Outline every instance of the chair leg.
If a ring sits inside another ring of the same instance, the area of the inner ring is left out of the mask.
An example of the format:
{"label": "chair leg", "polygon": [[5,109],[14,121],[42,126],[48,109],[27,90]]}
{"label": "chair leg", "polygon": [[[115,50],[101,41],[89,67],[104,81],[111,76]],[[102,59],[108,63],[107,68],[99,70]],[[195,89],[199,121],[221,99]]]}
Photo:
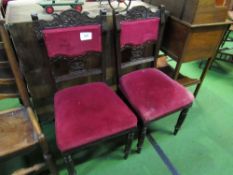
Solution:
{"label": "chair leg", "polygon": [[57,175],[58,174],[56,166],[52,158],[51,154],[43,154],[43,156],[49,168],[51,175]]}
{"label": "chair leg", "polygon": [[186,108],[182,110],[177,121],[176,126],[175,124],[175,129],[173,133],[175,136],[179,130],[181,127],[181,126],[185,119],[187,115],[188,111],[190,107],[188,108]]}
{"label": "chair leg", "polygon": [[133,140],[134,136],[134,132],[130,132],[128,135],[127,141],[125,147],[124,155],[124,159],[127,159],[129,154],[130,153]]}
{"label": "chair leg", "polygon": [[49,151],[49,147],[47,142],[43,134],[39,137],[40,148],[41,147],[43,154],[44,159],[46,162],[50,171],[51,175],[57,175],[58,173],[55,161],[54,161],[50,152]]}
{"label": "chair leg", "polygon": [[146,138],[147,127],[145,126],[143,126],[139,132],[138,138],[137,151],[139,153],[140,153],[144,142],[145,136]]}
{"label": "chair leg", "polygon": [[66,164],[68,172],[69,175],[77,175],[75,170],[73,161],[71,155],[65,155],[64,158],[64,160]]}

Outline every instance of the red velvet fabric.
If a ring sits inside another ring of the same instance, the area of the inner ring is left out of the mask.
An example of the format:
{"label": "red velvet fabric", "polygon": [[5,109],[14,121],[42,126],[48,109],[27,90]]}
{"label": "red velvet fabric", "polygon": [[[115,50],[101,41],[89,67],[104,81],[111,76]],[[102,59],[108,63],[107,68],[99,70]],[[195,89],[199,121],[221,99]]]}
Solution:
{"label": "red velvet fabric", "polygon": [[188,91],[181,85],[160,71],[153,68],[150,68],[142,70],[136,71],[125,75],[121,77],[120,82],[120,87],[123,93],[127,98],[133,107],[142,118],[145,123],[155,119],[157,119],[169,113],[179,109],[186,106],[186,105],[191,104],[194,98],[192,94]]}
{"label": "red velvet fabric", "polygon": [[[47,49],[48,55],[51,58],[58,56],[67,56],[71,57],[85,55],[87,52],[92,51],[100,52],[102,50],[101,31],[101,26],[99,25],[90,25],[86,26],[83,26],[71,27],[52,29],[47,29],[43,30],[43,34],[45,43]],[[81,41],[80,34],[84,32],[88,32],[92,34],[92,39],[86,40]]]}
{"label": "red velvet fabric", "polygon": [[102,83],[90,83],[88,84],[67,88],[56,93],[55,98],[55,120],[56,134],[57,144],[62,153],[78,147],[118,133],[132,128],[136,127],[137,121],[136,117],[130,110],[114,92],[106,84]]}
{"label": "red velvet fabric", "polygon": [[121,47],[123,47],[128,44],[137,45],[142,44],[148,41],[156,41],[158,37],[158,35],[160,20],[159,18],[149,18],[151,19],[146,19],[131,21],[124,21],[120,22],[121,33],[120,36],[120,43]]}
{"label": "red velvet fabric", "polygon": [[13,1],[11,0],[2,0],[2,3],[5,7],[7,5],[8,1]]}

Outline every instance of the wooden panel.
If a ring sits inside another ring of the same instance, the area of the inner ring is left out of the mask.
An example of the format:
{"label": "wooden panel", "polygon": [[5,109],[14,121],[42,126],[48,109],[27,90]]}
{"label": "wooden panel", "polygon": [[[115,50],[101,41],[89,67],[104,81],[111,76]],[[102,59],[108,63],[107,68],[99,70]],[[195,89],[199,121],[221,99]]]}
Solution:
{"label": "wooden panel", "polygon": [[[166,8],[170,11],[172,15],[189,23],[194,24],[201,24],[208,23],[221,22],[225,21],[225,20],[227,16],[227,7],[229,3],[225,3],[223,6],[219,6],[220,3],[215,0],[152,0],[150,4],[157,5],[164,4]],[[149,0],[147,1],[150,2]]]}
{"label": "wooden panel", "polygon": [[211,57],[215,54],[217,48],[227,28],[227,25],[223,26],[208,26],[197,28],[193,28],[191,31],[184,53],[182,57],[182,62],[186,62],[201,59],[207,59]]}
{"label": "wooden panel", "polygon": [[206,59],[214,55],[219,44],[222,38],[224,33],[227,29],[229,27],[229,23],[220,23],[200,25],[191,25],[172,16],[169,20],[165,30],[164,38],[162,46],[163,51],[164,51],[175,60],[185,62],[201,59]]}
{"label": "wooden panel", "polygon": [[215,1],[216,0],[199,0],[199,4],[197,9],[195,17],[194,16],[193,24],[199,24],[208,23],[221,22],[225,21],[227,18],[227,7],[225,6],[216,6]]}
{"label": "wooden panel", "polygon": [[215,0],[216,7],[217,6],[223,6],[226,2],[228,0]]}
{"label": "wooden panel", "polygon": [[[9,30],[12,37],[20,64],[27,83],[30,94],[33,100],[34,105],[36,106],[38,100],[44,97],[48,97],[53,96],[55,89],[55,82],[52,77],[49,65],[49,62],[47,58],[47,55],[44,48],[42,48],[37,39],[34,32],[33,28],[32,23],[21,23],[17,24],[9,25]],[[41,121],[50,120],[41,115],[39,117]],[[37,113],[37,108],[35,108],[35,109]],[[54,116],[49,116],[52,118]]]}
{"label": "wooden panel", "polygon": [[35,144],[37,141],[37,137],[35,137],[31,123],[29,121],[28,115],[25,108],[20,108],[22,109],[7,111],[9,112],[0,112],[0,141],[0,156],[1,158],[9,155],[13,153],[16,153]]}
{"label": "wooden panel", "polygon": [[165,29],[163,42],[162,45],[162,49],[171,56],[175,59],[177,59],[181,57],[183,52],[184,46],[189,33],[189,28],[183,24],[171,18],[169,18]]}

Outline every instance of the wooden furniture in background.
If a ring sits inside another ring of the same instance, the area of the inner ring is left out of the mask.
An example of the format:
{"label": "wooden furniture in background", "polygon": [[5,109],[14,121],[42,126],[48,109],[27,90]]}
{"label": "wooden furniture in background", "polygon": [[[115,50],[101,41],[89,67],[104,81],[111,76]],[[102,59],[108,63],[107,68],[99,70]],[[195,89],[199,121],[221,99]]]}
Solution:
{"label": "wooden furniture in background", "polygon": [[[171,11],[171,16],[168,21],[165,31],[164,38],[162,46],[162,50],[169,56],[177,62],[176,66],[174,71],[169,65],[160,69],[165,72],[176,80],[182,84],[186,86],[197,84],[194,94],[196,96],[205,77],[207,71],[214,57],[219,46],[223,36],[230,24],[229,22],[225,22],[227,15],[227,11],[229,7],[231,2],[228,0],[179,0],[175,1],[165,0],[153,0],[149,2],[156,5],[163,4]],[[192,79],[180,74],[180,69],[182,64],[188,62],[194,61],[197,60],[207,60],[207,63],[199,79]]]}
{"label": "wooden furniture in background", "polygon": [[[2,23],[0,29],[0,34],[3,44],[4,49],[9,63],[10,69],[12,70],[14,79],[16,83],[19,96],[22,100],[23,106],[19,108],[2,111],[0,113],[0,149],[0,161],[2,161],[17,155],[28,152],[32,150],[37,146],[41,147],[44,158],[52,174],[57,174],[56,168],[51,156],[49,153],[48,145],[38,123],[37,119],[34,113],[29,105],[29,99],[26,87],[23,81],[23,78],[19,69],[13,49],[11,45],[9,36]],[[30,168],[18,170],[19,171],[14,172],[15,175],[20,174],[27,174],[38,170],[46,167],[45,163],[37,164]],[[2,98],[10,98],[15,96],[10,93],[6,93]]]}
{"label": "wooden furniture in background", "polygon": [[230,2],[225,0],[219,0],[221,1],[213,0],[150,0],[152,1],[148,1],[153,5],[157,5],[163,4],[171,13],[171,15],[191,24],[199,24],[212,23],[225,21],[227,17],[227,13],[228,7],[230,4]]}
{"label": "wooden furniture in background", "polygon": [[[189,86],[194,84],[198,84],[194,92],[195,97],[197,95],[208,69],[211,64],[212,60],[216,53],[216,51],[219,46],[222,39],[230,24],[229,22],[224,22],[192,25],[174,17],[170,17],[167,24],[162,45],[162,50],[169,56],[177,62],[176,66],[174,71],[169,66],[161,69],[168,74],[176,80],[185,86]],[[181,75],[180,71],[182,64],[188,62],[195,61],[198,60],[207,60],[207,63],[199,79],[192,79],[188,77]]]}

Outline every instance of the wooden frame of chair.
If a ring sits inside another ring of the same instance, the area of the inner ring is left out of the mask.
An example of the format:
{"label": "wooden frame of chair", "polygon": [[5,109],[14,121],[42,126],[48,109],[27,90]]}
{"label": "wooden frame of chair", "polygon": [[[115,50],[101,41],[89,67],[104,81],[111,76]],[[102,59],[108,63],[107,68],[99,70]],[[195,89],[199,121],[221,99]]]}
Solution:
{"label": "wooden frame of chair", "polygon": [[[7,110],[0,112],[0,116],[3,120],[2,119],[2,124],[3,134],[7,134],[8,129],[3,127],[7,126],[11,127],[11,124],[16,125],[19,130],[21,124],[16,122],[25,121],[20,131],[24,131],[25,128],[28,128],[30,133],[24,133],[26,137],[30,140],[30,135],[34,135],[34,139],[29,144],[24,142],[15,146],[8,150],[5,147],[6,151],[5,152],[1,152],[0,156],[1,156],[0,160],[5,160],[9,158],[26,152],[34,148],[39,145],[42,150],[43,156],[48,166],[50,171],[53,175],[57,174],[57,170],[54,162],[53,162],[51,154],[49,152],[49,148],[47,142],[38,122],[36,117],[31,107],[30,108],[30,103],[28,93],[26,87],[24,83],[23,77],[19,69],[19,66],[16,60],[16,56],[12,47],[10,39],[6,30],[3,23],[1,23],[0,28],[0,33],[4,46],[5,51],[16,82],[17,88],[19,92],[19,95],[22,101],[23,107]],[[36,171],[45,167],[45,164],[37,164],[32,167],[19,170],[16,171],[15,174],[19,173],[26,174],[31,172]],[[13,115],[15,120],[9,120],[4,123],[4,119],[8,119],[10,115],[12,119]],[[19,138],[14,138],[6,137],[10,141],[13,139],[17,140]],[[18,133],[12,134],[17,137]],[[11,96],[7,97],[5,98],[10,98]],[[10,132],[13,133],[13,131]],[[8,140],[3,140],[6,141]]]}
{"label": "wooden frame of chair", "polygon": [[[65,62],[74,61],[86,60],[85,62],[87,65],[83,64],[78,64],[78,70],[74,74],[74,79],[78,78],[81,76],[85,76],[89,77],[94,75],[101,74],[101,79],[104,83],[106,80],[106,60],[105,56],[104,49],[106,45],[106,35],[108,28],[106,21],[105,16],[97,16],[93,18],[88,17],[87,14],[83,13],[82,14],[74,10],[68,10],[61,13],[60,15],[56,14],[53,15],[54,19],[51,21],[38,20],[38,18],[36,15],[32,16],[34,22],[35,32],[39,41],[43,43],[43,41],[42,31],[45,29],[58,28],[70,27],[86,25],[95,24],[101,24],[102,28],[102,53],[91,52],[86,55],[79,57],[71,58],[71,59],[64,57],[59,57],[54,60],[50,60],[50,65],[53,70],[53,64],[57,61],[67,61]],[[71,150],[62,153],[65,162],[67,166],[67,169],[70,175],[75,175],[76,173],[73,162],[71,154],[73,154],[75,151],[84,149],[90,146],[92,146],[104,141],[123,135],[128,135],[125,147],[124,153],[124,157],[126,160],[129,155],[136,128],[132,128],[134,129],[127,130],[118,134],[103,138],[91,143],[86,144]],[[96,56],[101,58],[101,71],[95,69],[88,72],[88,65],[91,66],[91,61],[96,61],[92,59],[88,60],[86,59],[91,58],[91,56],[96,57]],[[72,79],[69,78],[64,76],[64,75],[56,77],[57,72],[56,71],[52,73],[55,75],[55,82],[58,84],[64,81],[68,81]],[[76,82],[80,83],[87,82],[81,80]],[[44,46],[42,43],[42,48]]]}
{"label": "wooden frame of chair", "polygon": [[[116,40],[115,43],[116,50],[115,48],[116,54],[115,52],[116,58],[117,74],[118,86],[119,84],[119,80],[122,75],[127,73],[131,71],[130,67],[135,66],[134,70],[140,69],[146,67],[155,67],[163,36],[163,34],[167,17],[167,13],[165,13],[165,6],[160,6],[158,11],[154,12],[147,8],[142,6],[138,6],[131,9],[124,15],[115,14],[114,18],[115,30],[115,36]],[[143,19],[152,18],[155,17],[160,17],[160,25],[158,38],[156,42],[147,42],[142,45],[136,46],[131,45],[127,45],[121,49],[120,42],[120,35],[121,33],[120,22],[126,20],[130,20]],[[149,124],[157,119],[144,123],[139,114],[135,110],[124,95],[120,91],[122,97],[134,112],[137,116],[139,121],[139,131],[137,148],[137,152],[140,153],[142,148],[143,143],[146,135],[147,129]],[[159,119],[177,111],[181,111],[179,117],[175,126],[174,135],[176,135],[186,117],[188,111],[192,104],[184,107],[180,109],[173,111],[170,113],[160,117]],[[130,61],[123,64],[122,52],[129,48],[133,50],[131,51],[136,53],[133,53]],[[152,56],[144,58],[147,53],[147,47],[151,44],[156,44],[156,46],[154,47]],[[139,65],[144,64],[141,66]],[[139,49],[139,51],[136,50]],[[126,69],[126,71],[123,70]]]}

